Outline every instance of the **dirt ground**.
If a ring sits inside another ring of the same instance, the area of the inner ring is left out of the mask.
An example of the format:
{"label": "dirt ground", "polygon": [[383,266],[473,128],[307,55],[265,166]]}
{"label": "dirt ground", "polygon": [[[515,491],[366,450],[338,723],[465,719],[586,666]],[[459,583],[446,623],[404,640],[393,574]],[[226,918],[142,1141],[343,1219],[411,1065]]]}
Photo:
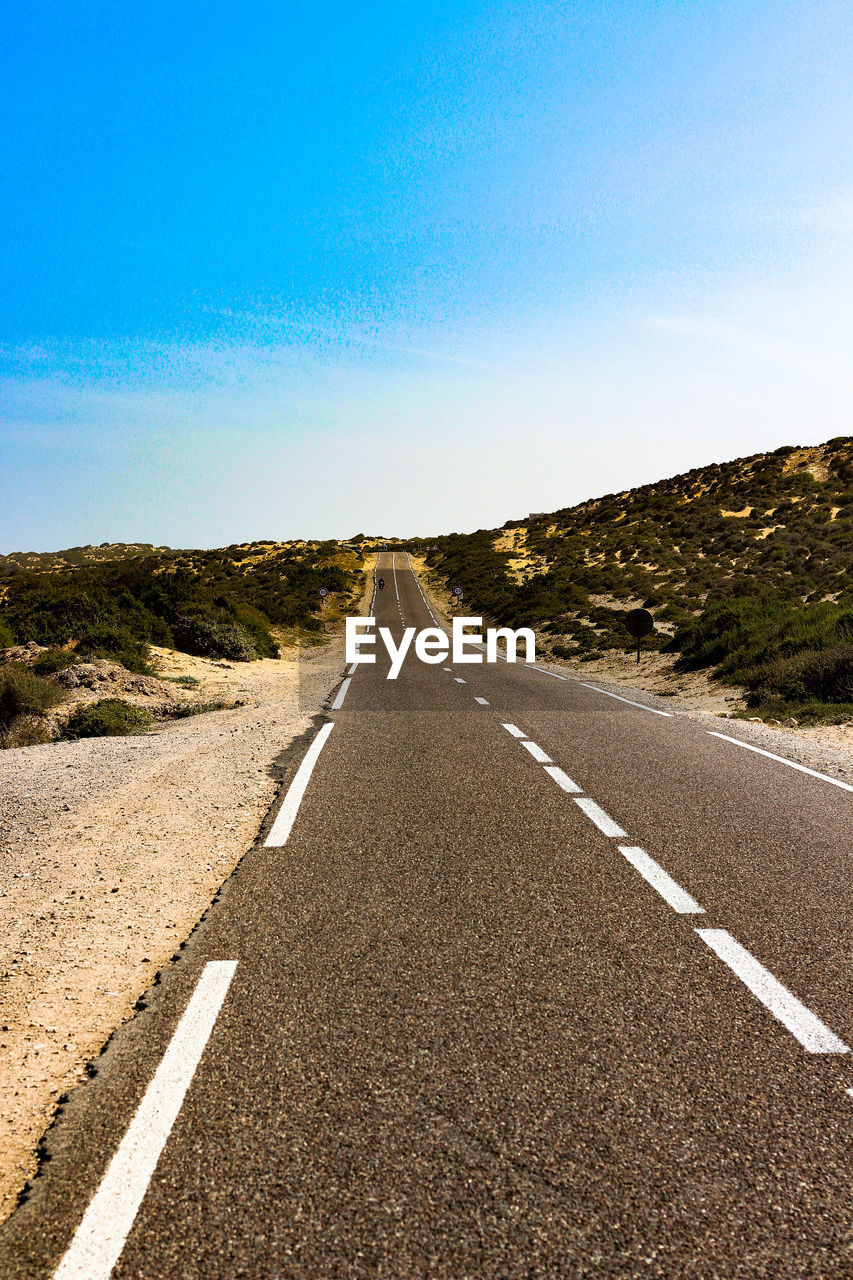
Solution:
{"label": "dirt ground", "polygon": [[152,732],[128,738],[94,738],[0,751],[0,1195],[0,1220],[8,1215],[36,1165],[36,1148],[62,1094],[84,1077],[84,1069],[191,931],[253,840],[277,790],[274,761],[322,707],[345,669],[342,634],[315,648],[287,651],[283,659],[231,664],[154,649],[154,666],[162,677],[192,676],[199,683],[186,690],[164,678],[132,677],[107,662],[69,669],[82,680],[68,694],[75,704],[115,695],[158,712],[163,703],[226,702],[230,708],[163,723]]}

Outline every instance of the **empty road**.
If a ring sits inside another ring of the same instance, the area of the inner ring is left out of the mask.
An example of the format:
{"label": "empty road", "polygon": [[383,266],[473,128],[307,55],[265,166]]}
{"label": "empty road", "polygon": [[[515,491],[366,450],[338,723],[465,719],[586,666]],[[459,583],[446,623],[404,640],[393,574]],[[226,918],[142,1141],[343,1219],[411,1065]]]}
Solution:
{"label": "empty road", "polygon": [[[0,1276],[73,1280],[408,1278],[659,1277],[853,1277],[853,1069],[851,789],[708,732],[705,726],[519,663],[422,665],[411,653],[394,682],[381,646],[376,665],[350,670],[326,716],[288,753],[288,780],[256,843],[137,1016],[114,1036],[91,1081],[73,1093],[46,1141],[48,1160],[29,1197],[0,1232]],[[382,555],[375,616],[393,631],[434,625],[431,608],[404,555]]]}

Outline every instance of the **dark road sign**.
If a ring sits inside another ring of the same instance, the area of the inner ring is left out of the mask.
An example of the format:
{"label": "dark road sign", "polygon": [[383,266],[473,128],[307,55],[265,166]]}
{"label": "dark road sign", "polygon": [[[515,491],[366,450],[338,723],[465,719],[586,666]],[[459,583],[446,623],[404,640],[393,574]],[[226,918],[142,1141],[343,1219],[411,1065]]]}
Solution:
{"label": "dark road sign", "polygon": [[637,640],[637,663],[640,661],[640,639],[654,631],[654,620],[652,614],[644,608],[637,608],[628,612],[625,619],[625,625],[628,633]]}

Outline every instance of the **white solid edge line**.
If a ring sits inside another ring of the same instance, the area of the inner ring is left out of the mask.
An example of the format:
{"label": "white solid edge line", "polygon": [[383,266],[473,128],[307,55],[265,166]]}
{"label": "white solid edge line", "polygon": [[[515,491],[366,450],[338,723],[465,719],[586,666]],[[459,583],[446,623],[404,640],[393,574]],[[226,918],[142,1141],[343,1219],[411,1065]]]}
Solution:
{"label": "white solid edge line", "polygon": [[355,673],[359,665],[359,661],[354,661],[348,670],[348,674],[351,676]]}
{"label": "white solid edge line", "polygon": [[348,676],[342,683],[335,699],[331,707],[331,711],[339,710],[342,706],[352,679]]}
{"label": "white solid edge line", "polygon": [[489,702],[484,698],[477,696],[476,695],[474,701],[483,706],[490,706]]}
{"label": "white solid edge line", "polygon": [[551,764],[551,758],[536,742],[528,740],[522,740],[520,743],[533,757],[538,762],[542,764]]}
{"label": "white solid edge line", "polygon": [[564,791],[570,794],[582,792],[582,788],[575,783],[561,768],[552,764],[546,766],[545,771]]}
{"label": "white solid edge line", "polygon": [[120,1255],[217,1018],[237,966],[237,961],[212,961],[205,966],[195,990],[162,1059],[54,1275],[54,1280],[108,1280]]}
{"label": "white solid edge line", "polygon": [[620,852],[658,894],[679,914],[704,914],[705,910],[653,859],[641,848],[634,846],[618,846]]}
{"label": "white solid edge line", "polygon": [[525,666],[539,672],[564,681],[567,681],[569,678],[563,675],[553,672],[542,667],[535,663],[525,662]]}
{"label": "white solid edge line", "polygon": [[625,837],[627,833],[593,800],[588,797],[575,797],[575,802],[592,822],[606,835],[612,837]]}
{"label": "white solid edge line", "polygon": [[409,565],[408,563],[409,570],[415,581],[424,603],[434,622],[438,625],[438,621],[435,616],[427,600],[420,583],[411,563],[411,554],[407,553]]}
{"label": "white solid edge line", "polygon": [[795,1037],[809,1053],[842,1054],[850,1052],[849,1047],[841,1040],[725,930],[696,928],[698,935],[739,978],[756,997]]}
{"label": "white solid edge line", "polygon": [[853,792],[853,785],[811,769],[805,766],[733,737],[716,731],[709,731],[709,735],[714,736],[742,747],[786,765],[791,768],[836,786],[844,790]]}
{"label": "white solid edge line", "polygon": [[582,686],[600,693],[625,703],[629,705],[643,709],[657,715],[665,717],[672,717],[673,714],[626,698],[582,681],[578,681]]}
{"label": "white solid edge line", "polygon": [[294,822],[303,796],[320,753],[334,726],[334,722],[328,722],[321,727],[305,755],[291,783],[290,787],[265,841],[265,847],[281,847],[286,843]]}
{"label": "white solid edge line", "polygon": [[522,739],[527,736],[525,733],[512,723],[503,723],[503,727],[515,738]]}

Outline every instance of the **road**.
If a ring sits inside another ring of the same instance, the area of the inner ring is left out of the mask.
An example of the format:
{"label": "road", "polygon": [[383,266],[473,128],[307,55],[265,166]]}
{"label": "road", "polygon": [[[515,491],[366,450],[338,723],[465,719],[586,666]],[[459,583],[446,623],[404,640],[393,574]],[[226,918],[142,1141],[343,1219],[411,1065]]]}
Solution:
{"label": "road", "polygon": [[[853,1061],[850,790],[713,735],[691,718],[667,715],[523,664],[425,666],[411,654],[394,682],[382,649],[376,665],[352,670],[329,712],[289,754],[289,778],[256,843],[137,1016],[114,1036],[91,1081],[73,1092],[46,1141],[48,1160],[28,1199],[0,1232],[0,1276],[68,1280],[251,1277],[311,1278],[804,1277],[852,1277]],[[404,556],[383,556],[375,616],[393,630],[432,625],[432,612]]]}

